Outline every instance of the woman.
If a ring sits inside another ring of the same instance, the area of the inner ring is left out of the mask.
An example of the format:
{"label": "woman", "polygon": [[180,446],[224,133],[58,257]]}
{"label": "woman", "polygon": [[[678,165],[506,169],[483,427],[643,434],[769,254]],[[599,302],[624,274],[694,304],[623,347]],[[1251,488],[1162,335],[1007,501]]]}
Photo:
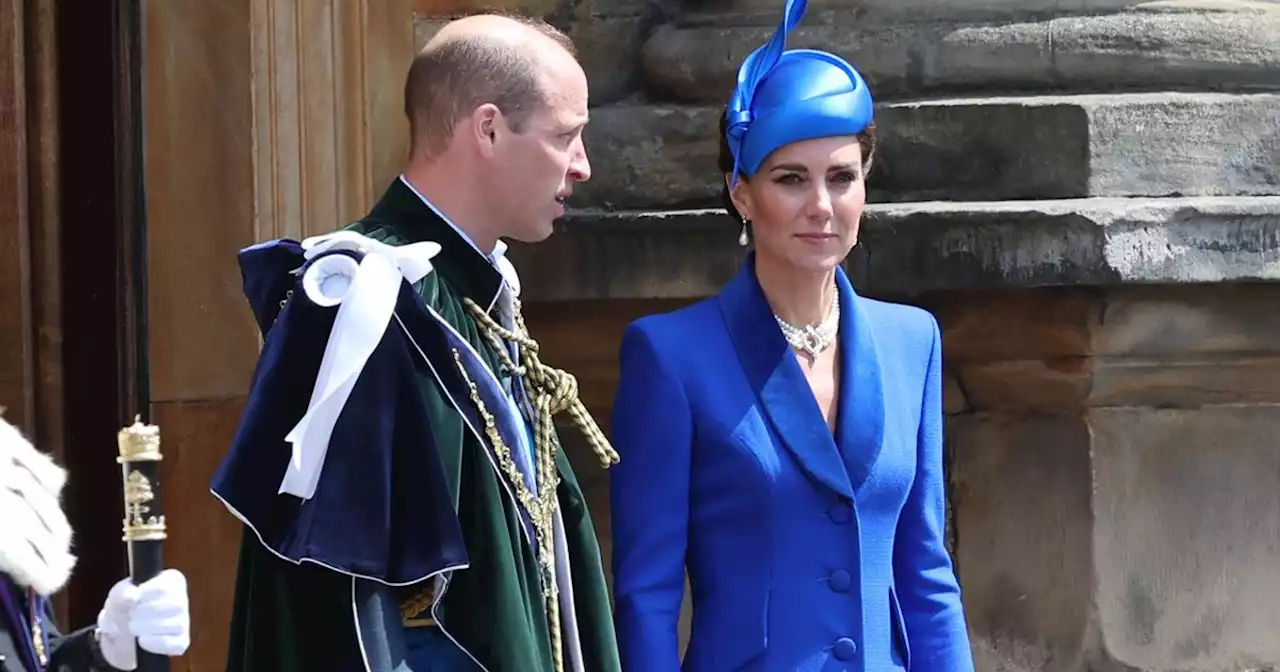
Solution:
{"label": "woman", "polygon": [[782,25],[771,41],[745,60],[722,126],[722,156],[729,210],[743,220],[743,245],[749,226],[755,242],[739,274],[717,296],[676,312],[643,318],[627,328],[621,350],[621,378],[611,429],[621,460],[612,470],[613,561],[617,624],[623,667],[632,672],[669,672],[680,668],[677,630],[686,568],[692,589],[694,620],[683,670],[831,671],[836,670],[950,672],[973,670],[957,581],[943,539],[945,523],[941,445],[940,340],[936,321],[922,309],[859,298],[839,266],[857,240],[874,140],[871,97],[859,73],[837,56],[809,50],[784,51],[785,38],[804,12],[805,0],[788,0]]}

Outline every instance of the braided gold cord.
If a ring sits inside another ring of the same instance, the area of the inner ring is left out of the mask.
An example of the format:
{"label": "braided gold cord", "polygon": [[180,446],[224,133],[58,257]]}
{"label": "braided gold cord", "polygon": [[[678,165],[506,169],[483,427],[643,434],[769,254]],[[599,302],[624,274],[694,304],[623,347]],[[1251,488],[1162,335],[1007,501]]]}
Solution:
{"label": "braided gold cord", "polygon": [[[567,372],[543,364],[538,355],[539,346],[528,334],[518,303],[514,303],[515,331],[506,329],[470,299],[464,298],[464,305],[495,352],[503,369],[510,374],[522,378],[535,415],[534,442],[537,494],[531,492],[514,462],[510,450],[498,432],[493,417],[480,399],[476,386],[463,367],[458,351],[454,351],[455,359],[470,388],[472,401],[478,407],[486,425],[486,434],[498,458],[500,467],[534,524],[555,670],[563,672],[563,638],[555,570],[554,521],[557,488],[560,481],[556,461],[559,445],[554,423],[554,415],[565,411],[584,434],[605,469],[619,461],[619,456],[579,398],[576,378]],[[508,342],[516,344],[522,364],[513,361],[506,346]]]}
{"label": "braided gold cord", "polygon": [[[566,371],[543,364],[538,355],[539,345],[530,337],[519,309],[519,303],[515,302],[516,331],[507,330],[470,299],[464,299],[464,305],[481,328],[482,333],[494,347],[503,366],[526,382],[528,392],[539,412],[538,423],[545,421],[550,425],[552,415],[567,411],[574,423],[583,433],[601,461],[602,467],[607,468],[619,461],[619,456],[579,398],[576,378]],[[515,343],[518,347],[523,365],[518,366],[511,359],[503,341]],[[549,426],[550,434],[554,442],[554,426]],[[545,398],[546,406],[539,404]]]}
{"label": "braided gold cord", "polygon": [[528,488],[523,476],[515,464],[510,447],[506,444],[497,428],[495,419],[479,395],[477,386],[465,369],[459,351],[453,350],[456,365],[469,388],[470,397],[484,420],[486,435],[493,448],[500,469],[510,483],[518,501],[528,514],[535,528],[536,551],[548,621],[554,668],[558,672],[563,672],[562,637],[555,572],[554,535],[554,513],[559,476],[554,464],[554,447],[550,450],[540,447],[554,444],[535,440],[538,445],[538,495]]}
{"label": "braided gold cord", "polygon": [[563,655],[563,640],[558,595],[554,595],[547,600],[548,621],[550,642],[552,646],[552,655],[554,668],[558,672],[563,672],[564,668]]}

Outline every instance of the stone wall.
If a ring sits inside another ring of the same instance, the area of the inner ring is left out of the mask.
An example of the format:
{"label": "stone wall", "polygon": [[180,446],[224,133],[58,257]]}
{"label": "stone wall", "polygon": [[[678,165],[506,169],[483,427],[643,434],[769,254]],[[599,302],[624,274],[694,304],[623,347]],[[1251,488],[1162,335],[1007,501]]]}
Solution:
{"label": "stone wall", "polygon": [[[944,336],[952,540],[980,671],[1256,671],[1280,665],[1280,605],[1280,441],[1280,341],[1276,341],[1280,254],[1280,3],[1227,0],[1082,0],[814,0],[791,45],[830,49],[852,59],[877,95],[880,147],[863,235],[847,266],[863,294],[924,305],[939,318]],[[742,260],[734,226],[717,210],[716,127],[737,63],[773,30],[782,4],[775,0],[599,0],[577,4],[531,0],[510,9],[537,13],[570,30],[581,47],[594,91],[587,141],[596,176],[574,196],[575,211],[547,243],[512,250],[524,277],[531,324],[549,360],[577,372],[592,411],[606,424],[616,378],[616,349],[624,324],[640,315],[669,309],[714,293]],[[574,447],[608,553],[607,476]],[[420,42],[441,17],[475,8],[419,2],[417,21]]]}

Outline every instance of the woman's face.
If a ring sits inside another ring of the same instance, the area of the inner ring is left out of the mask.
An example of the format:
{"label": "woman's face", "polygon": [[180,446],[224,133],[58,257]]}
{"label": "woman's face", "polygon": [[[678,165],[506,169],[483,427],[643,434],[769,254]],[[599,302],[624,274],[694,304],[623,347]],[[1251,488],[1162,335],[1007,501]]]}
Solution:
{"label": "woman's face", "polygon": [[829,271],[842,262],[856,242],[866,197],[860,144],[854,135],[806,140],[786,145],[773,152],[749,181],[739,180],[730,193],[736,208],[751,224],[757,257],[812,272]]}

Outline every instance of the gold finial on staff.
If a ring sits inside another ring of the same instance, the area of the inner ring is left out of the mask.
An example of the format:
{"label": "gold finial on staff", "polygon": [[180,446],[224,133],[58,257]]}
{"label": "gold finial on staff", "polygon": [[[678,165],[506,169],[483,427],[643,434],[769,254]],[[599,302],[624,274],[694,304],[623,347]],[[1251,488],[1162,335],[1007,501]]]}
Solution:
{"label": "gold finial on staff", "polygon": [[164,513],[152,513],[160,508],[153,482],[156,476],[155,463],[161,461],[159,428],[154,425],[143,425],[138,415],[133,425],[120,430],[118,437],[119,456],[116,461],[124,466],[124,496],[125,514],[122,540],[127,542],[160,541],[167,537]]}
{"label": "gold finial on staff", "polygon": [[160,450],[160,439],[159,428],[154,425],[147,425],[141,424],[140,415],[135,417],[134,425],[121,429],[118,434],[118,442],[119,456],[116,460],[122,464],[145,461],[159,461],[163,459]]}

